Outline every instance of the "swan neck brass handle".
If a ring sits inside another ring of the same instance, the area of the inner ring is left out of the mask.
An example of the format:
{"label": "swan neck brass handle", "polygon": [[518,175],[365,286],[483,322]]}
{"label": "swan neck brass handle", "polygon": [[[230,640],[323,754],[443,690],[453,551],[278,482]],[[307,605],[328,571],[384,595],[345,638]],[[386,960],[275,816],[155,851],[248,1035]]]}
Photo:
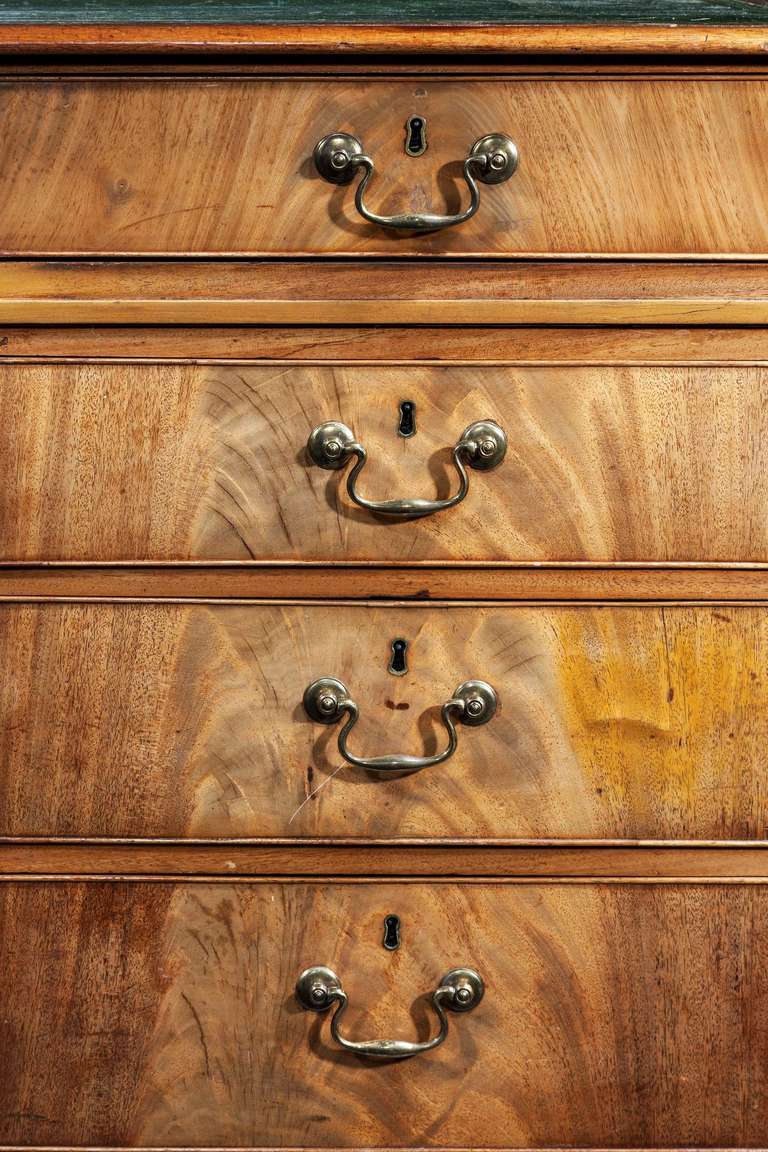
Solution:
{"label": "swan neck brass handle", "polygon": [[451,699],[442,705],[441,717],[448,734],[448,744],[443,750],[431,756],[420,757],[404,754],[392,754],[368,758],[358,757],[348,750],[348,737],[359,717],[359,708],[342,682],[332,677],[323,677],[310,684],[304,692],[303,702],[306,713],[315,722],[329,725],[336,724],[346,715],[347,719],[339,735],[338,742],[339,753],[348,764],[379,773],[408,773],[443,763],[455,753],[458,741],[454,718],[463,725],[473,727],[487,723],[497,711],[498,699],[495,690],[487,683],[477,680],[467,681],[458,686]]}
{"label": "swan neck brass handle", "polygon": [[459,488],[455,494],[445,499],[404,498],[381,501],[369,500],[358,493],[356,486],[358,478],[367,461],[367,451],[356,439],[350,428],[338,421],[330,421],[316,427],[310,435],[307,446],[312,462],[325,469],[334,470],[344,468],[353,457],[357,460],[347,476],[347,490],[350,498],[358,507],[378,515],[403,518],[420,518],[454,507],[463,501],[468,493],[469,481],[466,467],[486,471],[497,467],[504,459],[507,448],[507,438],[500,426],[491,420],[479,420],[467,427],[453,449],[453,462],[459,477]]}
{"label": "swan neck brass handle", "polygon": [[369,210],[364,203],[364,194],[374,173],[374,160],[365,153],[360,139],[348,133],[334,132],[320,139],[314,149],[313,156],[316,169],[321,177],[332,184],[343,185],[350,183],[359,170],[364,173],[356,189],[355,204],[360,215],[370,223],[393,230],[408,231],[434,231],[461,224],[475,215],[481,203],[477,181],[490,185],[506,182],[518,168],[519,158],[518,150],[511,138],[499,133],[488,134],[475,141],[463,163],[463,174],[470,193],[470,203],[464,211],[456,214],[442,215],[426,212],[383,216]]}
{"label": "swan neck brass handle", "polygon": [[316,966],[303,971],[297,982],[295,992],[299,1004],[306,1010],[322,1013],[336,1005],[331,1021],[331,1034],[342,1049],[367,1058],[393,1060],[405,1059],[437,1048],[445,1041],[448,1033],[448,1021],[446,1009],[456,1013],[471,1011],[480,1001],[485,993],[482,978],[473,970],[468,968],[454,969],[445,976],[432,994],[431,1003],[438,1017],[439,1032],[425,1042],[379,1039],[367,1041],[351,1041],[340,1033],[340,1023],[348,1004],[348,998],[337,975],[328,967]]}

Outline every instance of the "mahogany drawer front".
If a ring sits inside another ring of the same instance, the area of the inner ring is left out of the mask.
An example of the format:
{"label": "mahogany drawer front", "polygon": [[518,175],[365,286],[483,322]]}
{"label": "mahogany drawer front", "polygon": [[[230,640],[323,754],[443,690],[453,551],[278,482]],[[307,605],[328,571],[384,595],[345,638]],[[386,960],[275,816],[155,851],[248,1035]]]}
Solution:
{"label": "mahogany drawer front", "polygon": [[[172,603],[47,603],[0,606],[0,657],[9,674],[0,680],[0,836],[212,838],[404,838],[744,840],[766,838],[765,750],[768,733],[768,611],[762,606],[472,606]],[[480,679],[497,692],[499,709],[485,725],[471,728],[453,711],[458,746],[446,761],[411,773],[381,776],[346,762],[339,747],[342,716],[325,725],[302,706],[306,688],[320,677],[338,678],[359,707],[360,719],[346,738],[348,752],[357,757],[430,756],[450,747],[441,708],[464,682]],[[405,676],[388,671],[395,639],[407,641]]]}
{"label": "mahogany drawer front", "polygon": [[[58,1143],[73,1146],[319,1148],[763,1147],[768,1115],[768,893],[764,884],[364,883],[115,883],[9,883],[0,886],[0,1027],[4,1073],[0,1080],[0,1137],[5,1145],[48,1145],[54,1116]],[[449,1014],[448,1036],[440,1048],[405,1061],[370,1065],[334,1045],[327,1017],[300,1010],[293,987],[301,971],[320,962],[334,969],[350,999],[341,1031],[354,1041],[382,1037],[425,1040],[437,1027],[427,997],[450,968],[471,965],[485,980],[485,996],[471,1012]],[[401,949],[390,953],[382,947],[384,917],[393,913],[401,917]]]}
{"label": "mahogany drawer front", "polygon": [[[753,366],[422,366],[51,363],[3,365],[0,371],[0,401],[7,416],[0,426],[0,559],[6,560],[593,561],[768,561],[768,467],[768,368]],[[452,452],[467,427],[485,418],[497,422],[508,439],[506,458],[490,471],[468,467],[469,491],[460,505],[420,519],[383,517],[354,506],[345,486],[354,459],[336,471],[317,466],[306,451],[310,432],[327,421],[342,421],[369,453],[355,490],[369,500],[449,497],[460,489]],[[415,405],[415,436],[398,436],[403,401]]]}
{"label": "mahogany drawer front", "polygon": [[[768,177],[768,86],[763,78],[499,78],[435,81],[428,78],[228,79],[9,79],[0,90],[2,192],[0,196],[0,252],[7,254],[367,254],[426,255],[607,254],[764,254],[768,251],[768,211],[763,193]],[[311,158],[317,139],[341,130],[357,136],[377,167],[365,199],[370,210],[386,215],[411,212],[458,213],[470,202],[461,168],[473,142],[489,133],[506,133],[519,148],[520,168],[505,184],[481,187],[479,212],[464,224],[424,235],[391,231],[365,221],[354,207],[354,188],[333,186],[319,178]],[[417,159],[405,154],[404,125],[414,114],[426,119],[428,149]]]}

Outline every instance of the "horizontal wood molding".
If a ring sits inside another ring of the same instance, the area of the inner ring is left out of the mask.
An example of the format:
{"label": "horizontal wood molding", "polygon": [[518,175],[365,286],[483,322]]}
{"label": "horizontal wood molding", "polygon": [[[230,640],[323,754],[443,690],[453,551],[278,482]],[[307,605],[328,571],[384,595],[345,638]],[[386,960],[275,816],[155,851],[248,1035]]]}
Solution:
{"label": "horizontal wood molding", "polygon": [[722,299],[734,303],[768,299],[765,271],[760,260],[737,258],[722,262],[708,258],[643,259],[533,260],[440,257],[393,260],[361,256],[355,259],[184,260],[180,259],[79,261],[66,259],[45,261],[9,260],[0,264],[0,300],[25,299],[42,304],[53,299],[78,303],[94,300],[161,303],[179,301],[264,302],[302,300],[317,304],[337,300],[357,300],[380,305],[376,324],[393,323],[382,305],[405,304],[417,300],[430,304],[470,299],[518,302],[588,302],[596,298],[614,302],[691,299],[705,302]]}
{"label": "horizontal wood molding", "polygon": [[[376,324],[382,317],[382,304],[373,300],[347,299],[317,301],[306,299],[284,300],[141,300],[54,299],[39,301],[20,297],[0,299],[0,324],[227,324]],[[490,300],[405,300],[386,305],[386,319],[393,324],[473,324],[477,325],[530,324],[582,325],[587,324],[700,324],[768,325],[768,299],[734,301],[719,297],[706,301],[690,298],[665,300],[616,300],[598,299],[578,301]]]}
{"label": "horizontal wood molding", "polygon": [[768,328],[572,328],[514,327],[489,330],[469,327],[377,327],[171,327],[5,327],[0,334],[0,361],[75,362],[253,363],[422,364],[434,363],[499,365],[506,364],[596,366],[612,364],[632,365],[705,365],[768,364]]}
{"label": "horizontal wood molding", "polygon": [[[424,261],[414,264],[365,260],[321,263],[274,261],[252,263],[190,262],[10,262],[0,265],[0,324],[101,325],[381,325],[600,325],[768,325],[768,288],[760,262],[625,263],[621,261],[545,262]],[[484,359],[495,350],[492,337],[483,348]]]}
{"label": "horizontal wood molding", "polygon": [[82,564],[74,565],[0,565],[0,600],[41,599],[132,599],[312,600],[465,601],[470,584],[473,601],[694,602],[739,602],[768,600],[768,566],[717,566],[537,565],[392,565],[374,563],[351,565],[315,564],[221,564],[171,565]]}
{"label": "horizontal wood molding", "polygon": [[[754,23],[691,25],[671,23],[673,17],[665,16],[664,23],[650,24],[644,6],[641,24],[602,23],[418,25],[408,24],[195,24],[191,23],[7,24],[0,26],[0,53],[58,53],[62,54],[117,53],[169,54],[184,53],[340,53],[345,55],[386,53],[545,54],[722,54],[759,55],[765,53],[767,40],[764,11],[759,5],[738,4],[739,16]],[[717,15],[732,18],[737,6],[733,1],[715,6]],[[578,6],[579,19],[584,19],[585,6]],[[602,5],[603,16],[612,6]]]}
{"label": "horizontal wood molding", "polygon": [[438,843],[405,845],[396,842],[376,843],[213,843],[145,842],[127,843],[7,842],[0,843],[0,875],[109,875],[132,876],[155,875],[220,875],[229,877],[322,876],[409,876],[509,878],[519,877],[677,879],[768,878],[768,846],[695,845],[533,844],[492,846],[466,843]]}

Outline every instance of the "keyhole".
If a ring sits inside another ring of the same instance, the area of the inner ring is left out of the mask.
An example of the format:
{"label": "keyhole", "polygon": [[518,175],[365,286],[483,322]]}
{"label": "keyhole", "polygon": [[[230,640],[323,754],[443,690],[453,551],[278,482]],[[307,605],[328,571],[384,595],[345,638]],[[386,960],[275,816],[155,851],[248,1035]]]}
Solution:
{"label": "keyhole", "polygon": [[411,116],[406,123],[406,135],[405,150],[407,155],[416,157],[421,155],[425,152],[427,147],[426,134],[426,122],[423,116]]}
{"label": "keyhole", "polygon": [[391,645],[392,655],[388,670],[391,674],[399,676],[405,675],[407,671],[406,655],[407,649],[407,641],[403,639],[394,639]]}
{"label": "keyhole", "polygon": [[398,435],[404,438],[414,436],[416,431],[415,412],[415,403],[407,400],[401,402],[399,407],[400,413],[400,417],[398,427]]}
{"label": "keyhole", "polygon": [[400,946],[400,918],[396,915],[387,915],[384,921],[384,932],[383,945],[385,949],[392,951],[397,950]]}

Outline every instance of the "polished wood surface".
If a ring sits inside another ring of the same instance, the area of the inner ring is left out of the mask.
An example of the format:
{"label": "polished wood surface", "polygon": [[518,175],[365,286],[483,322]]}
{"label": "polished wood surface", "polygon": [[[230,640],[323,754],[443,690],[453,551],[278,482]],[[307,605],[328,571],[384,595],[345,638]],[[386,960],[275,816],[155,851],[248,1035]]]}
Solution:
{"label": "polished wood surface", "polygon": [[[160,307],[165,303],[256,302],[288,304],[297,301],[379,304],[376,328],[391,326],[390,309],[425,303],[444,305],[483,301],[553,304],[575,302],[674,304],[688,298],[702,308],[717,300],[738,304],[768,301],[765,272],[762,262],[699,260],[694,261],[538,260],[425,259],[417,261],[392,258],[371,260],[265,260],[251,263],[239,260],[109,260],[85,262],[72,260],[31,261],[9,260],[0,264],[0,300],[11,300],[16,296],[41,305],[57,301],[83,304],[100,300],[117,303],[144,302]],[[484,357],[492,361],[495,339],[504,340],[504,331],[488,333]],[[695,314],[686,324],[698,323]]]}
{"label": "polished wood surface", "polygon": [[[96,53],[168,54],[203,53],[207,56],[234,52],[243,54],[332,53],[338,64],[338,56],[390,54],[389,67],[412,54],[437,53],[464,54],[574,54],[702,55],[763,56],[765,48],[764,10],[759,0],[675,0],[675,12],[705,10],[709,19],[686,23],[670,23],[672,7],[668,0],[622,0],[620,10],[613,0],[567,0],[574,23],[563,22],[561,13],[549,23],[539,23],[547,10],[541,0],[528,2],[538,23],[510,24],[513,13],[508,0],[497,0],[504,22],[488,25],[488,0],[473,0],[482,8],[483,24],[403,26],[404,6],[398,5],[398,24],[375,25],[368,2],[364,24],[190,24],[190,5],[183,3],[184,22],[152,24],[143,19],[140,23],[70,24],[59,18],[53,23],[29,23],[36,14],[28,2],[17,14],[26,21],[0,26],[0,51],[13,54],[50,53],[65,57]],[[601,12],[606,23],[584,22],[589,12]],[[641,15],[638,23],[618,23],[633,10]],[[433,0],[423,19],[435,18],[440,9]],[[467,21],[468,5],[461,2],[460,20]],[[222,5],[216,1],[209,19],[221,13]],[[648,21],[654,11],[662,18],[658,25]],[[74,19],[70,6],[66,6],[67,20]],[[283,5],[278,15],[286,19]],[[85,0],[93,10],[94,0]]]}
{"label": "polished wood surface", "polygon": [[0,602],[34,599],[154,600],[165,599],[313,601],[322,600],[466,602],[470,590],[473,602],[489,601],[598,603],[636,601],[710,603],[718,604],[768,601],[768,568],[764,565],[676,565],[516,564],[389,564],[372,562],[349,564],[262,563],[242,562],[141,564],[80,562],[63,564],[0,563]]}
{"label": "polished wood surface", "polygon": [[[768,610],[757,606],[451,606],[150,604],[47,604],[5,604],[0,611],[0,656],[13,675],[0,682],[0,835],[203,838],[298,837],[743,840],[767,839],[763,780],[768,698],[763,670],[768,654]],[[464,679],[484,678],[499,692],[500,711],[486,727],[459,730],[459,749],[449,763],[405,777],[384,780],[344,764],[337,750],[338,729],[311,723],[301,705],[305,687],[324,674],[344,681],[362,711],[349,745],[361,757],[396,752],[431,755],[447,742],[438,709]],[[393,638],[408,640],[408,675],[396,678],[387,671]]]}
{"label": "polished wood surface", "polygon": [[[350,883],[26,883],[0,886],[0,1026],[5,1073],[0,1080],[0,1137],[4,1144],[56,1144],[161,1147],[392,1147],[574,1147],[761,1147],[768,1120],[768,1082],[763,1054],[768,1037],[768,894],[765,885],[673,885]],[[412,1061],[367,1067],[332,1045],[328,1022],[298,1008],[293,997],[294,982],[304,967],[326,963],[340,975],[350,999],[344,1030],[355,1039],[385,1035],[424,1038],[436,1027],[425,998],[451,966],[472,965],[486,978],[486,996],[474,1012],[452,1018],[444,1046]],[[383,918],[393,912],[402,918],[402,948],[391,954],[381,947]]]}
{"label": "polished wood surface", "polygon": [[513,327],[494,329],[490,342],[488,329],[467,327],[277,327],[91,327],[87,326],[22,328],[4,325],[0,338],[0,363],[14,360],[100,362],[112,359],[194,363],[227,361],[234,364],[281,361],[385,364],[412,363],[500,364],[639,365],[724,365],[746,363],[768,365],[768,328],[648,327],[547,328]]}
{"label": "polished wood surface", "polygon": [[404,883],[425,876],[437,884],[463,879],[513,877],[524,879],[548,878],[560,881],[589,879],[597,883],[608,883],[617,878],[638,881],[652,878],[664,883],[703,878],[730,884],[768,879],[768,843],[690,842],[663,844],[659,842],[551,841],[542,843],[472,842],[447,838],[439,841],[376,840],[365,842],[321,839],[257,842],[105,841],[0,839],[0,876],[102,879],[169,876],[205,877],[346,877],[350,878],[397,877]]}
{"label": "polished wood surface", "polygon": [[[762,454],[768,435],[768,245],[765,28],[513,27],[3,27],[0,13],[0,402],[0,1150],[290,1152],[763,1148],[768,1127],[768,825],[764,776],[768,707],[768,491]],[[480,213],[460,229],[396,237],[357,218],[353,188],[334,189],[317,179],[309,157],[317,137],[339,127],[359,134],[377,162],[368,202],[378,211],[454,211],[466,201],[460,162],[475,137],[507,130],[521,147],[521,171],[506,186],[482,189]],[[341,476],[308,466],[304,444],[320,420],[343,418],[371,453],[360,489],[374,498],[450,492],[450,444],[477,417],[498,419],[511,441],[502,469],[472,476],[464,505],[421,523],[379,524],[351,506]],[[452,1019],[446,1046],[413,1062],[366,1067],[331,1046],[328,1023],[297,1009],[293,981],[311,963],[333,964],[349,991],[348,1035],[429,1036],[428,994],[449,967],[470,963],[486,977],[488,995],[475,1013]],[[340,676],[361,708],[349,745],[359,755],[435,753],[446,740],[439,707],[470,676],[491,681],[502,703],[490,725],[460,729],[454,758],[410,776],[384,780],[342,763],[337,728],[311,723],[300,700],[318,675]],[[401,126],[416,110],[427,117],[429,149],[422,161],[404,157]],[[400,401],[416,402],[416,438],[396,437]],[[382,949],[383,918],[402,917],[403,948]],[[388,672],[394,639],[408,641],[406,676]]]}
{"label": "polished wood surface", "polygon": [[[6,261],[0,265],[0,322],[4,325],[100,325],[174,325],[302,325],[310,348],[313,328],[326,325],[365,325],[369,338],[395,324],[407,336],[406,325],[497,325],[481,342],[485,361],[494,362],[510,339],[508,325],[591,325],[663,325],[667,326],[768,325],[768,295],[763,265],[759,261],[620,262],[603,260],[522,262],[426,260],[416,262],[385,260],[329,261],[164,261]],[[387,358],[392,358],[393,340],[388,340]],[[196,328],[199,340],[205,340],[205,329]],[[447,335],[444,353],[455,336]]]}
{"label": "polished wood surface", "polygon": [[[0,147],[2,170],[14,173],[0,191],[0,252],[7,255],[108,254],[443,254],[482,255],[587,254],[768,255],[768,214],[762,194],[768,171],[758,126],[768,118],[768,87],[763,79],[437,80],[370,79],[259,81],[132,80],[8,81],[0,89],[0,112],[5,128]],[[366,224],[355,211],[352,188],[333,188],[317,177],[310,159],[315,142],[329,131],[353,130],[376,160],[377,173],[367,201],[377,212],[423,211],[454,212],[467,200],[460,169],[472,141],[493,129],[514,136],[522,158],[519,172],[505,185],[483,189],[480,212],[463,226],[413,238]],[[430,146],[422,161],[403,153],[402,126],[415,109],[430,121]]]}
{"label": "polished wood surface", "polygon": [[[764,367],[498,367],[216,366],[86,365],[5,365],[0,372],[0,402],[14,417],[0,425],[0,558],[7,560],[98,560],[509,561],[768,562],[768,476],[761,445],[768,440],[768,376]],[[510,444],[505,463],[491,472],[470,471],[470,493],[459,507],[420,520],[388,521],[354,506],[345,490],[346,471],[327,471],[313,464],[305,449],[311,429],[329,419],[346,422],[370,454],[357,488],[371,499],[411,496],[445,497],[459,487],[450,453],[469,423],[490,417],[503,426]],[[407,440],[397,436],[400,402],[415,403],[417,435]]]}

